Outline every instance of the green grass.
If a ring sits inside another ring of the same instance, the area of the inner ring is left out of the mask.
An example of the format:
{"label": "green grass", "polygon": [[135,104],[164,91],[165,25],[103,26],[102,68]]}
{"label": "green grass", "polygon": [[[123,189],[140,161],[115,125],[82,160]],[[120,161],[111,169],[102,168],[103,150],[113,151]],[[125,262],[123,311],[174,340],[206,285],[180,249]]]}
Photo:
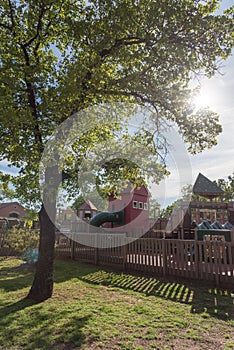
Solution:
{"label": "green grass", "polygon": [[55,282],[53,298],[39,304],[33,304],[29,301],[24,299],[30,287],[34,271],[27,269],[19,268],[22,261],[12,258],[0,260],[0,349],[6,350],[37,349],[67,349],[120,349],[125,350],[162,349],[222,349],[229,350],[234,349],[234,294],[230,291],[215,289],[202,283],[186,283],[113,272],[90,265],[78,263],[73,261],[55,261]]}

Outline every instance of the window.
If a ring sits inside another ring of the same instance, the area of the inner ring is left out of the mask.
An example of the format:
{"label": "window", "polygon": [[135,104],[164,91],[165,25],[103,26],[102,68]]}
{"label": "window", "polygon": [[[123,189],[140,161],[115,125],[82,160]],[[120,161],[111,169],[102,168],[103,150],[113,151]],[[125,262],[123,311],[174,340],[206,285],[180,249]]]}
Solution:
{"label": "window", "polygon": [[88,220],[92,219],[91,218],[91,213],[85,212],[84,218]]}
{"label": "window", "polygon": [[143,202],[139,202],[139,209],[143,209]]}
{"label": "window", "polygon": [[137,201],[133,201],[133,208],[138,208],[138,202]]}
{"label": "window", "polygon": [[148,210],[148,203],[144,203],[144,210]]}
{"label": "window", "polygon": [[211,222],[216,221],[216,210],[212,209],[200,209],[200,218],[203,220],[210,220],[213,221]]}
{"label": "window", "polygon": [[19,214],[14,212],[13,212],[9,214],[9,217],[14,218],[19,218]]}

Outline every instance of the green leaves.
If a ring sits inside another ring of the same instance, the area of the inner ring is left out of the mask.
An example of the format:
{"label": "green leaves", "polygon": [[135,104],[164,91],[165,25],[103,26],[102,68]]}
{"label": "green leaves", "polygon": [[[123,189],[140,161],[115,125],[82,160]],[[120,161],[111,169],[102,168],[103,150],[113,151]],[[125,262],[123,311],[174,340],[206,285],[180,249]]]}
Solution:
{"label": "green leaves", "polygon": [[15,192],[10,186],[10,180],[11,178],[9,174],[3,174],[1,171],[0,173],[0,201],[8,200],[12,200],[15,196]]}
{"label": "green leaves", "polygon": [[178,117],[177,121],[179,128],[180,132],[183,136],[184,141],[189,144],[188,148],[189,152],[193,154],[201,152],[205,149],[208,148],[208,149],[217,144],[216,137],[222,131],[222,127],[219,123],[219,116],[215,113],[211,111],[207,108],[200,108],[195,114],[191,114],[184,117],[180,119]]}
{"label": "green leaves", "polygon": [[[1,37],[0,56],[0,133],[1,137],[0,158],[7,159],[13,165],[21,169],[21,173],[14,180],[18,195],[30,201],[39,199],[38,165],[46,142],[60,123],[76,112],[103,102],[127,101],[155,107],[155,124],[176,122],[190,152],[199,152],[214,145],[216,137],[221,131],[217,115],[211,111],[201,110],[194,115],[190,102],[192,93],[188,86],[192,76],[203,74],[211,77],[218,69],[218,60],[227,58],[233,46],[233,8],[220,15],[212,13],[218,9],[220,1],[160,0],[156,2],[151,0],[134,2],[123,0],[116,2],[109,0],[102,1],[92,0],[88,2],[68,0],[24,1],[8,0],[0,0],[0,33]],[[77,160],[70,159],[70,165],[79,164],[87,148],[99,142],[100,130],[96,129],[93,134],[86,135],[74,146],[77,150]],[[110,129],[104,131],[105,137],[111,139],[116,125],[112,125]],[[137,137],[146,143],[150,140],[145,132]],[[162,167],[158,173],[165,174],[166,170]],[[158,146],[156,152],[160,154],[162,150]]]}
{"label": "green leaves", "polygon": [[214,183],[218,186],[224,191],[223,198],[226,201],[230,201],[234,200],[234,172],[233,174],[228,176],[227,179],[219,179]]}

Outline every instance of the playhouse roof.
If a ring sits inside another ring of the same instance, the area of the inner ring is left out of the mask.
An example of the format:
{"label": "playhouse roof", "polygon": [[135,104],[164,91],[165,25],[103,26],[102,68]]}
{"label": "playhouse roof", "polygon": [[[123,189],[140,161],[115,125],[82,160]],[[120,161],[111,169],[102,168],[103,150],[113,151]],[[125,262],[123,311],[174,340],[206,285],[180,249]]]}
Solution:
{"label": "playhouse roof", "polygon": [[86,201],[80,206],[78,210],[93,210],[97,211],[97,209],[95,205],[89,200]]}
{"label": "playhouse roof", "polygon": [[202,174],[200,172],[197,178],[193,187],[193,193],[205,197],[210,198],[214,198],[219,196],[223,194],[223,190],[206,177]]}
{"label": "playhouse roof", "polygon": [[[132,187],[131,183],[130,183],[126,186],[128,187],[123,188],[118,194],[120,196],[124,195],[127,196],[131,194],[139,194],[146,197],[149,197],[150,195],[149,191],[146,186],[143,185],[138,187]],[[113,194],[109,195],[109,198],[114,198],[115,196],[116,195]]]}

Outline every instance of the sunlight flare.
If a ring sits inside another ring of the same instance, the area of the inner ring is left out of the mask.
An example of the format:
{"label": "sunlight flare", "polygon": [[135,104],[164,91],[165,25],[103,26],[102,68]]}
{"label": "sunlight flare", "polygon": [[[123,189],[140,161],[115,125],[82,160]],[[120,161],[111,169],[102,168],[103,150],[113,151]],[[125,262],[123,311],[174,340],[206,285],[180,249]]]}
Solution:
{"label": "sunlight flare", "polygon": [[205,92],[201,90],[195,97],[194,95],[193,102],[197,111],[198,110],[201,108],[211,107],[213,103],[213,98],[206,90]]}

